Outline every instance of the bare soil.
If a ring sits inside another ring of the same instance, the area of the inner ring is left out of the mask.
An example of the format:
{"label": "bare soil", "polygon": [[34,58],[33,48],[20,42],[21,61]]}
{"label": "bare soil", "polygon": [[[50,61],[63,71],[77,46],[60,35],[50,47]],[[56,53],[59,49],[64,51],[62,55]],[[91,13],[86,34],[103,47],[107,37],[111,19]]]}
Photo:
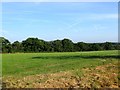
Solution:
{"label": "bare soil", "polygon": [[51,74],[34,75],[23,77],[18,79],[15,77],[10,76],[6,78],[7,77],[3,77],[3,88],[119,88],[120,86],[118,79],[119,75],[118,77],[118,65],[117,63],[111,64],[113,63],[108,63],[110,64],[98,66],[94,68],[84,68],[81,70],[78,69],[77,72],[84,72],[82,73],[84,74],[80,75],[73,74],[73,71],[62,72]]}

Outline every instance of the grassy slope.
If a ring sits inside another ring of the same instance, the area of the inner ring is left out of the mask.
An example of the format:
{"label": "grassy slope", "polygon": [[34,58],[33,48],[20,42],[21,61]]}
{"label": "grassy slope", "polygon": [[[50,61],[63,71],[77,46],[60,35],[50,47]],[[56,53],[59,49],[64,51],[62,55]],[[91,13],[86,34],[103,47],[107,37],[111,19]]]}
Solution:
{"label": "grassy slope", "polygon": [[[25,53],[7,54],[3,54],[2,57],[2,64],[3,76],[25,76],[39,74],[53,73],[63,71],[75,70],[79,68],[79,69],[85,67],[91,67],[91,64],[93,68],[95,66],[102,65],[104,61],[105,62],[105,63],[112,62],[115,60],[117,60],[115,56],[119,55],[118,54],[118,51],[96,51],[92,52],[73,52],[55,53]],[[107,60],[105,61],[103,60]]]}

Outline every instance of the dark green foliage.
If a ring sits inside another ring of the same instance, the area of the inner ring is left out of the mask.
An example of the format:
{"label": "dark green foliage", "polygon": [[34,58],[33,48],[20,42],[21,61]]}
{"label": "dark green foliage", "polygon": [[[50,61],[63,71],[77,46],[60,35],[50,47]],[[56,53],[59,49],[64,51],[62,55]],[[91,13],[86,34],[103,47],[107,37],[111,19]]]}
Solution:
{"label": "dark green foliage", "polygon": [[111,42],[106,42],[104,45],[104,49],[107,50],[111,50],[115,48],[113,47]]}
{"label": "dark green foliage", "polygon": [[78,51],[88,51],[89,49],[89,45],[87,43],[81,42],[79,42],[75,45],[77,45]]}
{"label": "dark green foliage", "polygon": [[44,51],[44,41],[42,40],[37,39],[39,38],[28,38],[27,40],[23,41],[22,40],[23,51],[26,52],[40,52]]}
{"label": "dark green foliage", "polygon": [[44,42],[44,51],[48,52],[52,52],[52,47],[50,46],[52,46],[50,42]]}
{"label": "dark green foliage", "polygon": [[8,53],[23,52],[68,52],[83,51],[91,51],[106,50],[119,50],[120,48],[120,44],[118,43],[104,42],[106,43],[88,43],[80,42],[74,43],[70,40],[68,39],[58,40],[50,41],[46,41],[36,38],[28,38],[25,40],[21,42],[17,41],[16,41],[11,44],[9,40],[5,39],[4,37],[0,37],[0,52],[2,51],[4,53]]}
{"label": "dark green foliage", "polygon": [[0,42],[2,46],[2,52],[5,53],[11,53],[12,51],[11,42],[10,44],[9,40],[5,39],[4,37],[0,37]]}
{"label": "dark green foliage", "polygon": [[72,41],[68,39],[63,39],[62,42],[63,48],[63,52],[70,52],[74,51],[74,45]]}
{"label": "dark green foliage", "polygon": [[62,52],[64,47],[63,46],[62,41],[60,40],[55,40],[53,43],[53,47],[55,52]]}
{"label": "dark green foliage", "polygon": [[14,41],[16,42],[12,43],[12,52],[22,52],[23,47],[22,46],[20,42],[18,41]]}
{"label": "dark green foliage", "polygon": [[99,44],[95,43],[88,45],[90,46],[89,48],[90,52],[91,50],[94,51],[102,50],[102,48]]}

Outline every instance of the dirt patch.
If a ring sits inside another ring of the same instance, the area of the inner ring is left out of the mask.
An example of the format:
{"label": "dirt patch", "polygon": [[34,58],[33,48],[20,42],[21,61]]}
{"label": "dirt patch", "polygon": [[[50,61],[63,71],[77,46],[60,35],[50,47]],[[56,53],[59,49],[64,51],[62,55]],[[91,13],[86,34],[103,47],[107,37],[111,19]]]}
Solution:
{"label": "dirt patch", "polygon": [[83,75],[81,76],[73,74],[72,71],[65,72],[61,72],[52,74],[33,75],[25,77],[18,79],[14,78],[16,77],[11,77],[3,78],[3,87],[8,88],[39,88],[119,88],[118,77],[118,65],[117,63],[111,64],[110,62],[110,64],[99,66],[98,66],[95,68],[85,68],[76,71],[79,72],[83,72]]}

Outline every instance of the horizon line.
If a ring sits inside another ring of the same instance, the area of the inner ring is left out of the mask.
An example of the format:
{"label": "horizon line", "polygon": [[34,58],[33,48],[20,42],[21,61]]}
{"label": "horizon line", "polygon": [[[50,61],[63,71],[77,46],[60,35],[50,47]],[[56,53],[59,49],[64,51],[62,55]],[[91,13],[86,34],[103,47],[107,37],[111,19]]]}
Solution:
{"label": "horizon line", "polygon": [[92,42],[80,41],[76,41],[76,42],[73,40],[69,38],[58,39],[50,40],[46,40],[41,38],[35,37],[27,37],[26,39],[20,40],[16,40],[12,41],[9,39],[3,36],[1,37],[0,38],[4,38],[10,41],[10,43],[12,43],[17,42],[15,41],[21,42],[28,39],[29,38],[38,38],[40,40],[44,40],[42,41],[49,42],[59,40],[69,39],[70,40],[74,43],[82,42],[85,43],[104,43],[108,42],[113,43],[120,43],[119,41],[109,41],[97,42]]}

